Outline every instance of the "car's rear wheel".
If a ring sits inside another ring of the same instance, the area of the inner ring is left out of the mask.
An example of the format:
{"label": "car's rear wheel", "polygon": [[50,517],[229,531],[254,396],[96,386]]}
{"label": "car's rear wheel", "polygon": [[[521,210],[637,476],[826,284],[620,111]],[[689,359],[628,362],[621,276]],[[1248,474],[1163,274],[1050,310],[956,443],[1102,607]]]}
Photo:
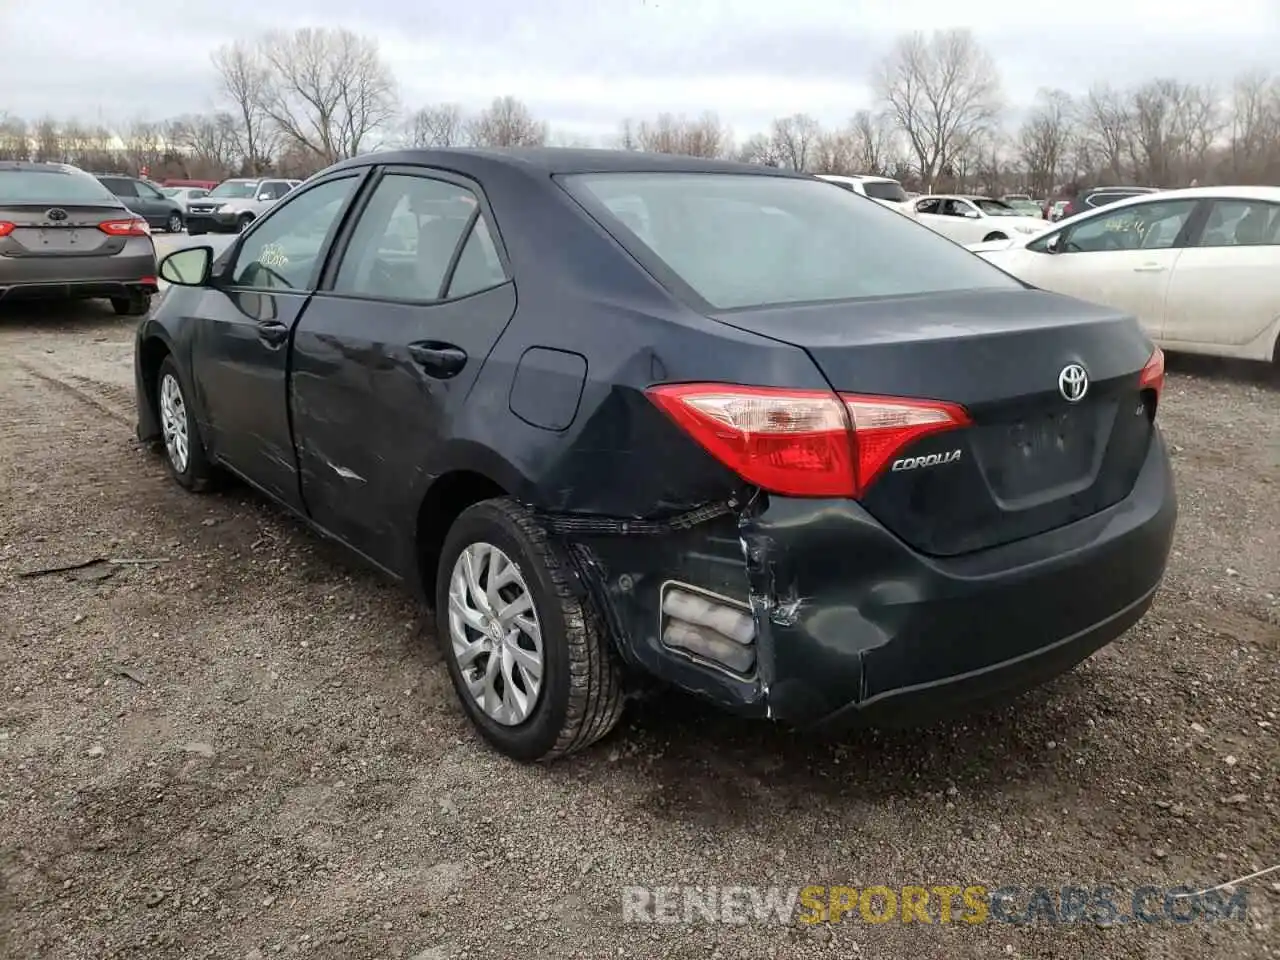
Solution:
{"label": "car's rear wheel", "polygon": [[188,394],[175,361],[169,356],[162,362],[157,375],[155,386],[157,409],[168,468],[178,483],[187,489],[198,492],[207,488],[214,478],[214,469],[206,456],[199,430],[187,401]]}
{"label": "car's rear wheel", "polygon": [[244,232],[253,223],[255,218],[252,214],[247,213],[242,215],[238,218],[237,222],[238,232]]}
{"label": "car's rear wheel", "polygon": [[168,217],[166,225],[167,232],[172,233],[180,233],[183,229],[183,219],[179,213],[175,212]]}
{"label": "car's rear wheel", "polygon": [[436,621],[451,678],[467,715],[482,735],[501,752],[521,762],[544,761],[570,754],[600,739],[618,723],[624,704],[621,668],[593,601],[571,589],[572,575],[567,558],[530,510],[508,499],[482,500],[462,513],[447,533],[436,577]]}
{"label": "car's rear wheel", "polygon": [[984,237],[984,242],[988,242],[1000,240],[1007,240],[1008,238],[1006,234],[996,231],[998,232],[993,232]]}
{"label": "car's rear wheel", "polygon": [[151,294],[143,292],[134,292],[124,297],[113,297],[110,301],[115,313],[122,316],[145,316],[149,310],[151,303]]}

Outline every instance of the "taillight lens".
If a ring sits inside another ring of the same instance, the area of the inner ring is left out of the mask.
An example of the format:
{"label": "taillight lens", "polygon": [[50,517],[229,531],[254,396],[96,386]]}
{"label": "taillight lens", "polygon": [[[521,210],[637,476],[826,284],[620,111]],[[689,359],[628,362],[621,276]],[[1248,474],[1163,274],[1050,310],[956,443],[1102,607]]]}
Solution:
{"label": "taillight lens", "polygon": [[0,222],[0,238],[7,236],[12,233],[16,225],[10,222]]}
{"label": "taillight lens", "polygon": [[969,424],[965,410],[952,404],[875,396],[837,395],[825,390],[796,390],[717,384],[678,384],[652,387],[647,395],[711,455],[748,482],[772,493],[800,497],[858,497],[902,448],[925,435]]}
{"label": "taillight lens", "polygon": [[97,228],[111,236],[150,236],[150,227],[146,220],[141,218],[132,218],[119,220],[106,221],[99,224]]}
{"label": "taillight lens", "polygon": [[1165,358],[1162,350],[1157,346],[1141,372],[1139,382],[1140,389],[1150,389],[1155,391],[1157,406],[1161,397],[1165,380]]}

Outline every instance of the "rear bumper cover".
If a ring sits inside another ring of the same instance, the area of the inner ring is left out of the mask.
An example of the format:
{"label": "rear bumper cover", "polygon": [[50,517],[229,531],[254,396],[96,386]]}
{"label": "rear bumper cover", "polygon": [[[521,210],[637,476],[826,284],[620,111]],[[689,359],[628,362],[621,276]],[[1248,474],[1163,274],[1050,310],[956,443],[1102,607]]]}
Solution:
{"label": "rear bumper cover", "polygon": [[[953,559],[921,556],[886,530],[854,501],[773,499],[759,514],[734,516],[662,538],[599,537],[577,544],[581,570],[609,615],[623,654],[633,665],[736,711],[805,726],[837,727],[859,722],[887,725],[914,724],[1006,699],[1055,676],[1121,635],[1146,612],[1162,579],[1176,523],[1176,499],[1165,445],[1158,431],[1131,495],[1099,514],[1037,536]],[[757,627],[757,666],[753,676],[741,678],[667,648],[660,643],[660,586],[673,579],[751,603]]]}
{"label": "rear bumper cover", "polygon": [[142,290],[152,293],[156,292],[157,262],[153,242],[147,237],[128,238],[123,249],[116,254],[67,257],[48,256],[0,257],[0,299],[95,297],[125,296],[132,292]]}

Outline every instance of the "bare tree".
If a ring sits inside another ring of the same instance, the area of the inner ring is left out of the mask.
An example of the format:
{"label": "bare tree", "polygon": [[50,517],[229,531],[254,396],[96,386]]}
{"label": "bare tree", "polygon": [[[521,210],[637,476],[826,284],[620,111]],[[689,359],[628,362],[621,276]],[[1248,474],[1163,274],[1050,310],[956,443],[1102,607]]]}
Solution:
{"label": "bare tree", "polygon": [[43,162],[64,160],[65,150],[62,139],[60,125],[51,117],[46,117],[38,121],[35,132],[35,159]]}
{"label": "bare tree", "polygon": [[396,115],[393,79],[387,66],[381,58],[376,41],[358,35],[344,28],[302,28],[291,34],[276,32],[265,37],[261,50],[268,73],[264,90],[263,111],[276,125],[286,144],[314,154],[320,167],[358,154],[369,147],[370,139]]}
{"label": "bare tree", "polygon": [[185,116],[173,119],[166,125],[166,137],[189,161],[189,174],[193,176],[203,175],[215,178],[226,176],[236,166],[242,138],[237,119],[227,112],[218,114]]}
{"label": "bare tree", "polygon": [[781,166],[796,170],[808,170],[812,163],[816,161],[822,130],[817,120],[807,114],[799,113],[791,116],[775,119],[772,124],[771,137],[774,153]]}
{"label": "bare tree", "polygon": [[132,171],[140,173],[144,170],[151,171],[160,164],[163,152],[163,140],[160,126],[145,120],[137,120],[130,125],[125,141],[125,153]]}
{"label": "bare tree", "polygon": [[1250,72],[1239,77],[1234,84],[1231,103],[1230,148],[1230,167],[1232,179],[1266,181],[1269,164],[1280,160],[1280,81],[1263,72]]}
{"label": "bare tree", "polygon": [[903,35],[875,73],[874,84],[881,100],[907,139],[915,157],[922,180],[929,188],[940,171],[952,163],[958,147],[978,131],[996,126],[1000,102],[999,78],[993,60],[968,30],[956,29],[934,32],[930,38],[919,32]]}
{"label": "bare tree", "polygon": [[856,145],[852,133],[847,130],[820,133],[811,151],[810,171],[817,174],[828,174],[847,175],[857,172],[855,168]]}
{"label": "bare tree", "polygon": [[756,163],[767,166],[779,166],[779,160],[775,150],[772,138],[763,134],[756,134],[744,141],[737,152],[737,157],[741,162]]}
{"label": "bare tree", "polygon": [[232,105],[238,120],[236,128],[239,150],[242,155],[245,173],[252,175],[261,172],[273,151],[270,141],[270,119],[266,111],[267,100],[272,91],[270,71],[259,49],[242,41],[220,46],[212,55],[212,62],[219,76],[220,92]]}
{"label": "bare tree", "polygon": [[547,141],[548,131],[546,123],[535,120],[530,110],[522,101],[508,95],[494,99],[490,106],[467,124],[468,138],[474,145],[485,147],[519,147],[542,146]]}
{"label": "bare tree", "polygon": [[1125,178],[1124,157],[1130,150],[1133,133],[1132,114],[1122,94],[1105,84],[1091,89],[1084,103],[1083,112],[1084,135],[1090,138],[1094,151],[1104,164],[1112,183],[1119,183]]}
{"label": "bare tree", "polygon": [[891,118],[884,113],[872,113],[869,109],[856,112],[849,123],[855,151],[853,162],[856,172],[866,174],[883,174],[893,166],[896,152],[895,133]]}
{"label": "bare tree", "polygon": [[30,158],[31,150],[28,125],[22,118],[5,115],[0,115],[0,160],[26,160]]}
{"label": "bare tree", "polygon": [[407,119],[405,137],[407,146],[418,148],[444,148],[458,146],[464,142],[465,124],[461,107],[455,104],[440,104],[421,107]]}
{"label": "bare tree", "polygon": [[708,112],[693,120],[666,112],[651,120],[634,121],[627,119],[622,122],[618,139],[620,148],[655,153],[677,154],[711,158],[724,156],[732,151],[732,132],[721,123],[716,113]]}
{"label": "bare tree", "polygon": [[1037,93],[1036,102],[1019,132],[1019,150],[1026,173],[1028,189],[1037,196],[1048,196],[1057,185],[1073,137],[1074,105],[1070,95],[1063,91],[1042,89]]}

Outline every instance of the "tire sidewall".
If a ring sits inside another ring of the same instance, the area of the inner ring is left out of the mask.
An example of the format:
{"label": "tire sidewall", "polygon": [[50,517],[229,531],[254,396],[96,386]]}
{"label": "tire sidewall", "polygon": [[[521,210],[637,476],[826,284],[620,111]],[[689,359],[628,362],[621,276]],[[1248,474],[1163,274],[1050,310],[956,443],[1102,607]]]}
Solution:
{"label": "tire sidewall", "polygon": [[[170,215],[166,222],[166,229],[171,233],[180,233],[182,230],[182,220],[181,215],[176,213]],[[176,229],[174,226],[175,222],[177,225]]]}
{"label": "tire sidewall", "polygon": [[[437,572],[435,595],[437,634],[448,669],[463,708],[482,734],[502,751],[520,760],[535,760],[546,754],[556,744],[568,713],[570,693],[570,660],[567,646],[565,613],[561,598],[544,564],[531,549],[526,534],[505,514],[484,501],[466,510],[448,531]],[[467,690],[453,652],[449,621],[449,587],[454,564],[467,545],[483,541],[501,549],[518,567],[531,592],[542,636],[543,662],[543,685],[532,715],[519,726],[501,725],[487,716]],[[557,549],[548,541],[546,549]]]}
{"label": "tire sidewall", "polygon": [[[193,490],[199,481],[200,475],[197,464],[203,457],[203,450],[190,405],[190,392],[184,378],[172,356],[167,356],[160,365],[154,385],[157,421],[161,424],[162,434],[160,447],[167,468],[175,480],[184,487]],[[163,437],[163,416],[161,412],[161,386],[167,375],[173,375],[180,389],[187,422],[188,454],[185,471],[179,471],[173,462]]]}

